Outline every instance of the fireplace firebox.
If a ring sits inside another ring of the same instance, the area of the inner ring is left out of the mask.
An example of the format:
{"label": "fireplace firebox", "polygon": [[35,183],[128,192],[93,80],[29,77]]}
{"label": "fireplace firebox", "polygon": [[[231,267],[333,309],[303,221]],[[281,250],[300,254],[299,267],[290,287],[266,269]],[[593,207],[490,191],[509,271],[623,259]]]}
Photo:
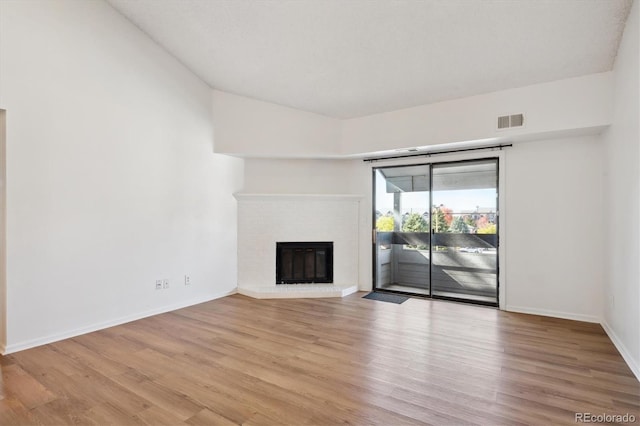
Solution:
{"label": "fireplace firebox", "polygon": [[333,283],[333,242],[276,242],[276,284],[328,283]]}

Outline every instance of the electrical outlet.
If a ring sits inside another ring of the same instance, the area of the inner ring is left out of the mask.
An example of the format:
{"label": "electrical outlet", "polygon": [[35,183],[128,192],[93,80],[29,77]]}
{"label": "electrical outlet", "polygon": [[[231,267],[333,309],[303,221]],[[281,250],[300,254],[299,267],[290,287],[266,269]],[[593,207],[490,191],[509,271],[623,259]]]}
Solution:
{"label": "electrical outlet", "polygon": [[184,280],[185,285],[190,285],[191,283],[190,277],[189,275],[185,275]]}
{"label": "electrical outlet", "polygon": [[162,280],[156,280],[155,290],[159,290],[163,288],[163,284]]}
{"label": "electrical outlet", "polygon": [[169,287],[169,281],[168,279],[164,279],[162,283],[163,290],[164,289],[170,288]]}

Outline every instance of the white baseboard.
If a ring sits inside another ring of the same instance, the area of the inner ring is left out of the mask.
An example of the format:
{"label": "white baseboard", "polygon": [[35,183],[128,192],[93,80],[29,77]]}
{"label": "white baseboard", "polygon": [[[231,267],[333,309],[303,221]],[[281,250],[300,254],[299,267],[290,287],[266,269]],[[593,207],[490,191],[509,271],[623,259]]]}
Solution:
{"label": "white baseboard", "polygon": [[67,331],[39,338],[29,340],[0,347],[0,354],[5,355],[43,345],[85,334],[115,326],[152,316],[168,312],[206,302],[237,293],[237,288],[230,291],[213,295],[204,296],[186,301],[122,317]]}
{"label": "white baseboard", "polygon": [[601,325],[629,367],[639,381],[640,381],[640,369],[639,360],[635,360],[630,352],[622,342],[613,330],[604,319],[601,323]]}
{"label": "white baseboard", "polygon": [[542,309],[525,307],[519,306],[507,305],[505,309],[506,311],[552,317],[573,320],[594,323],[601,323],[601,318],[597,316],[588,315],[571,313]]}

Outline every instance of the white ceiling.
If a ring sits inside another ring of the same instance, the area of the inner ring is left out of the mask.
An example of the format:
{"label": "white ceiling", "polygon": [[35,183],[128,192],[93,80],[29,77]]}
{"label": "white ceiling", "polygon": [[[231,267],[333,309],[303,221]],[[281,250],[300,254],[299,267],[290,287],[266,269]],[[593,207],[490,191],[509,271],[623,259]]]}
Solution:
{"label": "white ceiling", "polygon": [[338,118],[350,118],[499,90],[611,70],[632,0],[279,0],[107,0],[118,10],[214,88],[229,92]]}

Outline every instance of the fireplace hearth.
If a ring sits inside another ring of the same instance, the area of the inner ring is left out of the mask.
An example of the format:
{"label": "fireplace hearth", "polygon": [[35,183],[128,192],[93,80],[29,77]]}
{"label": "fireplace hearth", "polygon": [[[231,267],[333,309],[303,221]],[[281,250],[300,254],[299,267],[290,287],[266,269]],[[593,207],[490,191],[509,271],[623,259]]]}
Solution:
{"label": "fireplace hearth", "polygon": [[332,283],[333,283],[333,242],[276,242],[276,284]]}

